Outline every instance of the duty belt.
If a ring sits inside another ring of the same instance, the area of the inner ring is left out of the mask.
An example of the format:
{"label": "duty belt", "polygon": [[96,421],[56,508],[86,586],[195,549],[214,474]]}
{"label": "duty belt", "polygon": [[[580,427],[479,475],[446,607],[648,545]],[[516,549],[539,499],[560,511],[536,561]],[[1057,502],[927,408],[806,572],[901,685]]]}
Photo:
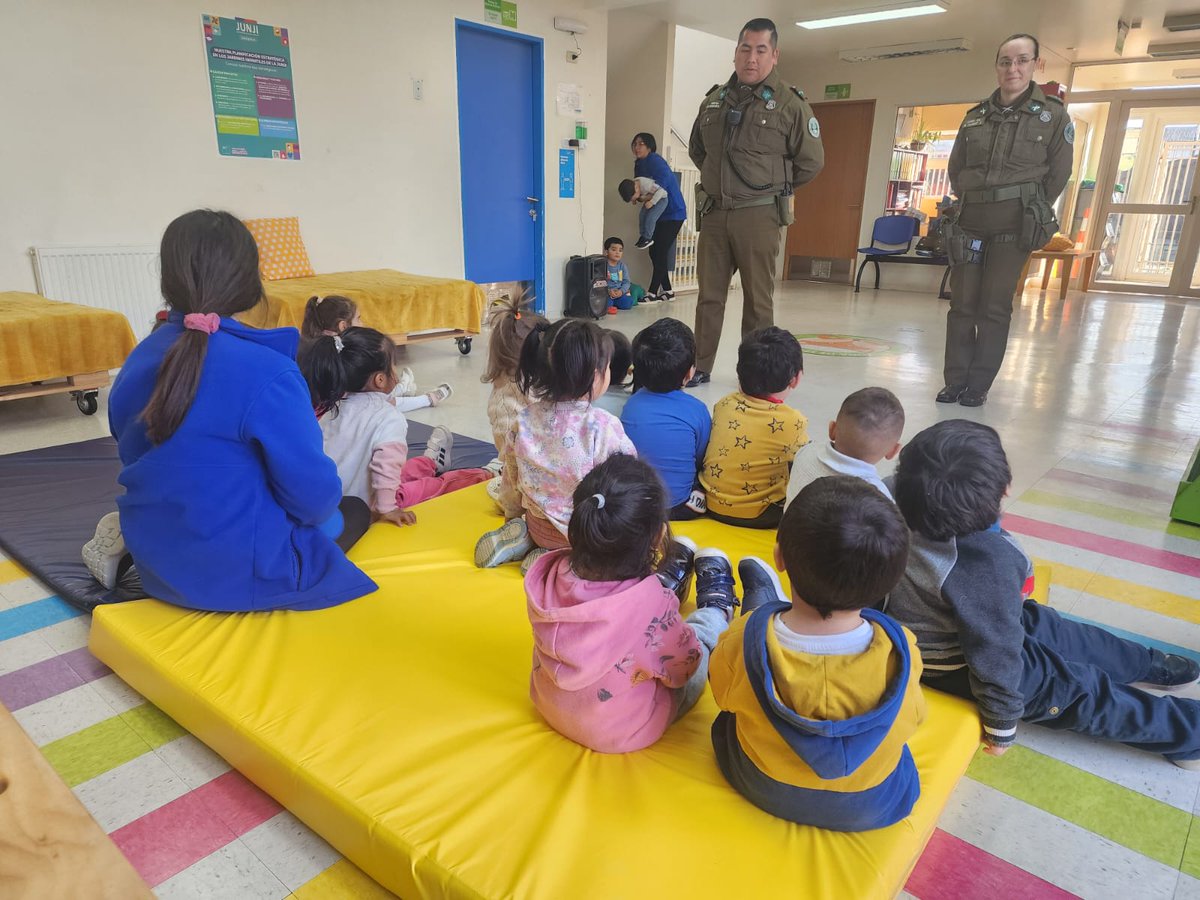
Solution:
{"label": "duty belt", "polygon": [[1042,191],[1041,185],[1036,182],[1027,182],[1019,184],[1009,185],[984,190],[966,191],[963,196],[963,201],[969,203],[999,202],[1014,199],[1028,200],[1040,196]]}
{"label": "duty belt", "polygon": [[768,195],[755,198],[749,200],[735,201],[726,205],[718,202],[714,202],[714,208],[724,210],[732,210],[771,205],[775,203],[775,195]]}

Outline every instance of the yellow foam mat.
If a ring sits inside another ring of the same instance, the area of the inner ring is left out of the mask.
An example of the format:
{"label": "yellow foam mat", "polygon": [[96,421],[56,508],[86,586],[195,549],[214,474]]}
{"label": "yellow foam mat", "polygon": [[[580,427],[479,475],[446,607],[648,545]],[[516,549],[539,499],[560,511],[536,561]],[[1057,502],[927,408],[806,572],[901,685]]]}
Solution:
{"label": "yellow foam mat", "polygon": [[300,327],[309,297],[338,293],[354,301],[364,324],[388,334],[404,334],[433,329],[452,329],[479,333],[486,295],[477,284],[465,280],[414,275],[388,269],[349,272],[264,282],[264,297],[262,302],[238,318],[256,328]]}
{"label": "yellow foam mat", "polygon": [[[929,719],[910,744],[921,774],[922,796],[910,819],[872,833],[838,834],[786,823],[753,807],[727,786],[714,760],[708,731],[717,711],[709,693],[653,747],[627,756],[596,754],[556,734],[540,719],[527,696],[532,640],[517,566],[481,572],[470,562],[475,537],[500,522],[481,485],[420,505],[416,527],[374,526],[351,555],[381,585],[377,594],[325,611],[234,614],[193,613],[150,600],[96,608],[89,645],[101,660],[326,838],[363,870],[402,898],[630,898],[666,894],[683,897],[880,897],[898,892],[934,827],[937,816],[978,746],[979,724],[970,704],[929,691]],[[681,524],[677,530],[730,553],[768,555],[773,535],[704,522]]]}

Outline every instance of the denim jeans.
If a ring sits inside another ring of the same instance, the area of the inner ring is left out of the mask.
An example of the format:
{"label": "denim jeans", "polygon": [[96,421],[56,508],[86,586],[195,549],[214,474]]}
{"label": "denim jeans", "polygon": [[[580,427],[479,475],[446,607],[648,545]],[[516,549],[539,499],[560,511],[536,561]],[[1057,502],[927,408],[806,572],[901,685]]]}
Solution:
{"label": "denim jeans", "polygon": [[666,208],[669,199],[665,197],[647,209],[644,204],[639,205],[639,238],[643,240],[649,240],[653,237],[655,229],[659,219]]}

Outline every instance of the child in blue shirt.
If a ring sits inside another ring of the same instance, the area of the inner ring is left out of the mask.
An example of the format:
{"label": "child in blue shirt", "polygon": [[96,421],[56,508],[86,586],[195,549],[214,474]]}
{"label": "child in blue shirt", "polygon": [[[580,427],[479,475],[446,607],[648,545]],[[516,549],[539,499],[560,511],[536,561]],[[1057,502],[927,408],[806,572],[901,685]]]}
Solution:
{"label": "child in blue shirt", "polygon": [[630,291],[631,281],[627,267],[622,261],[624,249],[623,241],[617,236],[606,238],[604,245],[605,255],[607,259],[608,286],[609,303],[608,314],[613,315],[619,310],[629,310],[635,305]]}
{"label": "child in blue shirt", "polygon": [[658,320],[637,334],[633,340],[634,394],[627,402],[621,416],[622,425],[641,457],[655,468],[667,487],[671,520],[691,520],[706,511],[705,495],[698,487],[697,474],[703,460],[711,430],[711,417],[706,405],[681,389],[695,372],[695,340],[692,330],[679,320],[667,317]]}

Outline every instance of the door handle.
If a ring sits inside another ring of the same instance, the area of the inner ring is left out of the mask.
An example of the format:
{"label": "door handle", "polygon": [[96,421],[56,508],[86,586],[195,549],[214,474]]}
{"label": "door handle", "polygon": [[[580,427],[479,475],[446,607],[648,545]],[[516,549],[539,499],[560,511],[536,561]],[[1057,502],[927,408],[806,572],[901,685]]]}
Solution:
{"label": "door handle", "polygon": [[529,196],[524,197],[528,202],[532,203],[536,203],[540,202],[540,198]]}

